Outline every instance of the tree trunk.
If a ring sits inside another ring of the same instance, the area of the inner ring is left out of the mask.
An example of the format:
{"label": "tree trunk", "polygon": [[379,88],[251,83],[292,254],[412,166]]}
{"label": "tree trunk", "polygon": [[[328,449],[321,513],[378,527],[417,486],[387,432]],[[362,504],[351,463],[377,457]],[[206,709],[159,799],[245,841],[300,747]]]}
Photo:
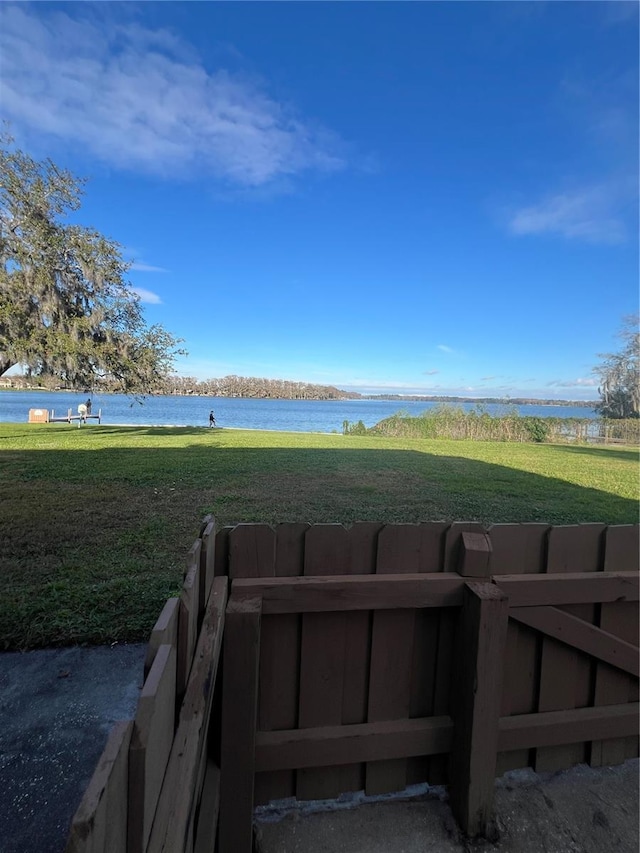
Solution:
{"label": "tree trunk", "polygon": [[8,359],[5,359],[0,356],[0,376],[7,372],[11,367],[15,366],[16,362],[13,362]]}

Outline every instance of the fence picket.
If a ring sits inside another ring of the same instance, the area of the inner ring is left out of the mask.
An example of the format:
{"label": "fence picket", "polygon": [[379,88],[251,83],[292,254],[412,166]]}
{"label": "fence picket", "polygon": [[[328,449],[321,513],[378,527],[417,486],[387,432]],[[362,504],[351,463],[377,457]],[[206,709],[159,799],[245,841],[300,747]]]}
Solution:
{"label": "fence picket", "polygon": [[[306,613],[302,618],[299,711],[299,724],[301,728],[341,724],[342,720],[346,643],[346,612]],[[308,529],[305,539],[304,575],[339,575],[348,573],[349,559],[347,530],[341,525],[319,524]],[[337,766],[324,769],[302,769],[297,774],[297,799],[320,799],[334,797],[343,792],[358,790],[358,776],[353,767]]]}
{"label": "fence picket", "polygon": [[[296,728],[298,723],[299,671],[301,616],[294,614],[266,615],[262,616],[258,717],[258,727],[260,731],[276,731]],[[310,525],[305,523],[282,524],[275,526],[275,576],[280,577],[299,576],[303,573],[305,536]],[[255,783],[255,804],[259,805],[295,795],[295,769],[271,772],[257,773]]]}
{"label": "fence picket", "polygon": [[[590,706],[592,699],[594,665],[590,657],[546,636],[542,642],[541,670],[538,711],[564,710]],[[585,524],[553,527],[549,532],[546,570],[549,574],[563,572],[596,572],[603,569],[601,546],[605,524]],[[535,769],[539,771],[556,771],[587,761],[587,744],[583,742],[554,747],[541,747],[536,751]],[[597,612],[594,604],[579,604],[575,605],[561,605],[564,611],[593,624]]]}
{"label": "fence picket", "polygon": [[[502,717],[536,712],[542,641],[538,633],[532,629],[509,619],[503,683]],[[546,546],[549,525],[536,523],[524,524],[505,524],[493,525],[487,530],[492,544],[491,575],[498,576],[509,574],[541,574],[545,569]],[[533,762],[533,753],[529,748],[509,752],[503,752],[498,755],[496,774],[500,776],[509,770],[531,766]]]}
{"label": "fence picket", "polygon": [[[605,538],[604,570],[638,572],[640,555],[639,540],[640,525],[616,525],[607,527]],[[638,679],[629,676],[605,664],[597,664],[594,705],[598,706],[638,701]],[[601,604],[600,627],[623,640],[638,645],[638,607],[636,602],[614,602]],[[613,765],[638,756],[638,736],[592,742],[590,760],[591,766]]]}

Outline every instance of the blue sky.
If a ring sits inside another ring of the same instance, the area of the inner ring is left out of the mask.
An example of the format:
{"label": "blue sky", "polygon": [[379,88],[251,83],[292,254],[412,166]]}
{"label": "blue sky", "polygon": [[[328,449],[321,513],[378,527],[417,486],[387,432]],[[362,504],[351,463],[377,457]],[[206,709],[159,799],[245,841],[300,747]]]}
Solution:
{"label": "blue sky", "polygon": [[145,303],[145,316],[184,338],[190,355],[178,363],[180,373],[201,378],[234,374],[309,381],[362,391],[596,399],[592,368],[599,352],[615,349],[621,318],[638,310],[638,6],[635,2],[251,3],[149,3],[3,4],[0,8],[0,110],[20,146],[90,178],[80,218],[122,243],[133,265],[129,277]]}

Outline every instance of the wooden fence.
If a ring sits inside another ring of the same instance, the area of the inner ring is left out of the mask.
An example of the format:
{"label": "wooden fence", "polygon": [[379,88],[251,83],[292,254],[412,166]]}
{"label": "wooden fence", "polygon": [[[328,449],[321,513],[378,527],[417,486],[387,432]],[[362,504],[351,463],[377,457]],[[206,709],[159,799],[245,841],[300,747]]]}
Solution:
{"label": "wooden fence", "polygon": [[178,853],[182,851],[212,851],[216,833],[219,797],[219,727],[210,725],[219,691],[216,678],[224,626],[228,583],[225,577],[214,578],[215,523],[209,516],[203,523],[201,533],[188,554],[181,595],[167,601],[152,632],[144,665],[144,682],[134,720],[120,723],[115,727],[72,822],[65,853]]}
{"label": "wooden fence", "polygon": [[[151,637],[146,668],[148,673],[135,722],[116,729],[72,826],[69,851],[213,851],[216,837],[218,776],[220,795],[218,853],[251,852],[253,806],[280,798],[319,799],[364,789],[369,794],[398,791],[413,783],[448,784],[453,813],[469,836],[487,832],[496,775],[521,766],[553,771],[587,761],[594,766],[617,763],[638,755],[638,527],[595,524],[555,527],[539,524],[496,525],[486,529],[475,523],[315,525],[240,525],[214,532],[212,519],[191,552],[182,597],[168,602]],[[128,845],[86,845],[84,839],[94,837],[97,813],[112,833],[126,807],[112,792],[128,789]],[[213,715],[211,706],[223,625],[223,667]],[[192,613],[205,613],[198,640]],[[178,703],[170,701],[174,680]]]}

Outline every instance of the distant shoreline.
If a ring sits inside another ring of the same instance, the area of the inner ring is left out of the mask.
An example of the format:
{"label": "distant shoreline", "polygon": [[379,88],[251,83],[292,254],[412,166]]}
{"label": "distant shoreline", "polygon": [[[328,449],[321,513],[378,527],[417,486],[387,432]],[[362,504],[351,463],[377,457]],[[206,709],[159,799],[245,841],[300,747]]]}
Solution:
{"label": "distant shoreline", "polygon": [[[513,405],[559,406],[593,408],[598,404],[598,400],[588,401],[580,400],[524,398],[520,397],[507,398],[491,397],[471,397],[451,396],[383,394],[351,394],[342,398],[302,398],[309,402],[342,402],[348,400],[352,402],[374,400],[441,403],[445,404],[458,403],[487,404],[508,406]],[[248,395],[236,396],[192,393],[194,394],[148,394],[149,397],[186,397],[184,398],[197,397],[204,399],[221,399],[252,400],[261,399],[301,401],[301,398],[252,396]],[[51,394],[69,394],[83,396],[90,392],[71,389],[57,389],[53,390],[42,387],[30,388],[14,388],[0,385],[0,391],[28,393],[45,392]],[[120,396],[123,392],[115,392],[100,390],[100,396]]]}

